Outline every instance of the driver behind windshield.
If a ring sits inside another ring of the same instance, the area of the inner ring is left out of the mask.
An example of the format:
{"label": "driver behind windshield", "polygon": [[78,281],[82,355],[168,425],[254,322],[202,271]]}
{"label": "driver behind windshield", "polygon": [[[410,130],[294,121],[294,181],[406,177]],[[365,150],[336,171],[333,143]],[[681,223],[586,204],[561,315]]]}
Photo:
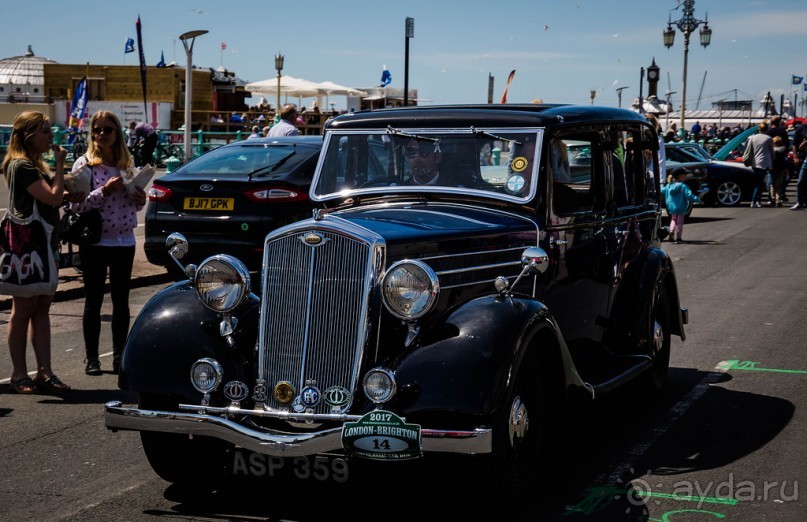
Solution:
{"label": "driver behind windshield", "polygon": [[439,166],[443,157],[438,144],[430,141],[426,142],[422,142],[417,140],[412,140],[406,144],[405,152],[405,156],[412,173],[411,183],[421,185],[437,185],[440,181],[440,177]]}

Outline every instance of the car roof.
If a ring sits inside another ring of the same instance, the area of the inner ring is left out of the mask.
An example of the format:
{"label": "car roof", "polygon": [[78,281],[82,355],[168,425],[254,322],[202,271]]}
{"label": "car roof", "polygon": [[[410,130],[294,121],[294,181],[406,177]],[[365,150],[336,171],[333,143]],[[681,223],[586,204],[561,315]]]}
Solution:
{"label": "car roof", "polygon": [[323,137],[320,135],[305,135],[303,136],[267,137],[245,139],[238,141],[232,142],[222,146],[223,147],[256,146],[263,146],[275,144],[280,145],[303,145],[317,148],[321,148],[323,143]]}
{"label": "car roof", "polygon": [[334,118],[326,125],[326,130],[386,128],[388,126],[410,128],[451,128],[472,126],[489,128],[526,127],[543,127],[548,128],[569,124],[601,123],[605,120],[613,122],[637,122],[650,125],[644,116],[630,110],[610,107],[542,104],[490,104],[488,105],[451,105],[417,106],[381,109],[351,113]]}

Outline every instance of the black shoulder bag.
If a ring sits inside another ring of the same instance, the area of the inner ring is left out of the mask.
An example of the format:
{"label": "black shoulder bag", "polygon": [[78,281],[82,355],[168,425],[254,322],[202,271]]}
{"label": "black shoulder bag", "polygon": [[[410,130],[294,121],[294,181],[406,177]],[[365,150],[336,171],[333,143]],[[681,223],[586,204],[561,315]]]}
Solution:
{"label": "black shoulder bag", "polygon": [[[62,217],[60,221],[58,230],[60,241],[64,244],[71,243],[80,246],[85,246],[94,244],[100,241],[102,232],[102,217],[99,209],[94,209],[80,214],[75,212],[69,208],[69,204],[65,203]],[[92,175],[90,179],[92,185]]]}

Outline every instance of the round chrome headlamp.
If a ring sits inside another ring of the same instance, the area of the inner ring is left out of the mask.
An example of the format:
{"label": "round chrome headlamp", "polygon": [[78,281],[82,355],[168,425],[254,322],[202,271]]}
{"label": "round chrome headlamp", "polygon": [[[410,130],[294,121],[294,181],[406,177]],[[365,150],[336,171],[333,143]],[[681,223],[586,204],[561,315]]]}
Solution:
{"label": "round chrome headlamp", "polygon": [[373,402],[377,404],[386,402],[392,398],[396,391],[397,386],[394,375],[390,370],[383,368],[373,368],[365,376],[363,384],[365,395]]}
{"label": "round chrome headlamp", "polygon": [[203,261],[196,271],[194,281],[197,292],[204,305],[216,312],[225,313],[231,311],[244,301],[249,294],[250,288],[250,279],[249,272],[241,261],[229,255],[215,255]]}
{"label": "round chrome headlamp", "polygon": [[190,375],[192,384],[195,389],[200,392],[206,394],[215,390],[222,381],[223,373],[223,368],[216,360],[209,358],[204,358],[195,362],[191,367]]}
{"label": "round chrome headlamp", "polygon": [[397,317],[406,320],[412,320],[422,317],[435,305],[439,292],[439,281],[433,270],[425,263],[415,260],[403,260],[392,265],[387,271],[382,281],[382,287],[383,301],[388,310]]}

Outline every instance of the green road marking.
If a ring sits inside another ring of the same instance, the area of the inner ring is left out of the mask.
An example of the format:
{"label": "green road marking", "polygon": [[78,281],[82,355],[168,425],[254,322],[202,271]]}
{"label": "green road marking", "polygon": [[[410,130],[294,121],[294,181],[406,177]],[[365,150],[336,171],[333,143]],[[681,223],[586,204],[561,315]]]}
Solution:
{"label": "green road marking", "polygon": [[640,497],[645,497],[669,499],[677,501],[696,502],[700,505],[704,503],[733,506],[740,504],[739,500],[730,498],[710,497],[706,497],[665,493],[637,490],[628,491],[620,487],[596,487],[591,489],[589,493],[582,501],[575,505],[567,507],[564,513],[565,516],[576,514],[590,515],[605,508],[619,498],[633,494]]}
{"label": "green road marking", "polygon": [[[663,514],[661,519],[652,518],[648,518],[649,521],[654,522],[669,522],[673,519],[671,517],[674,515],[686,513],[695,513],[712,515],[713,517],[718,519],[722,519],[727,516],[721,513],[699,510],[688,510],[683,510],[669,511]],[[677,520],[680,517],[676,517]]]}
{"label": "green road marking", "polygon": [[739,504],[738,500],[730,498],[708,497],[692,496],[655,492],[635,491],[636,494],[641,497],[646,497],[670,499],[681,501],[688,501],[702,503],[707,503],[733,506]]}
{"label": "green road marking", "polygon": [[751,361],[729,360],[720,362],[717,367],[722,370],[730,370],[753,371],[777,373],[800,374],[807,374],[807,370],[775,369],[777,368],[763,368],[756,366],[760,363]]}

